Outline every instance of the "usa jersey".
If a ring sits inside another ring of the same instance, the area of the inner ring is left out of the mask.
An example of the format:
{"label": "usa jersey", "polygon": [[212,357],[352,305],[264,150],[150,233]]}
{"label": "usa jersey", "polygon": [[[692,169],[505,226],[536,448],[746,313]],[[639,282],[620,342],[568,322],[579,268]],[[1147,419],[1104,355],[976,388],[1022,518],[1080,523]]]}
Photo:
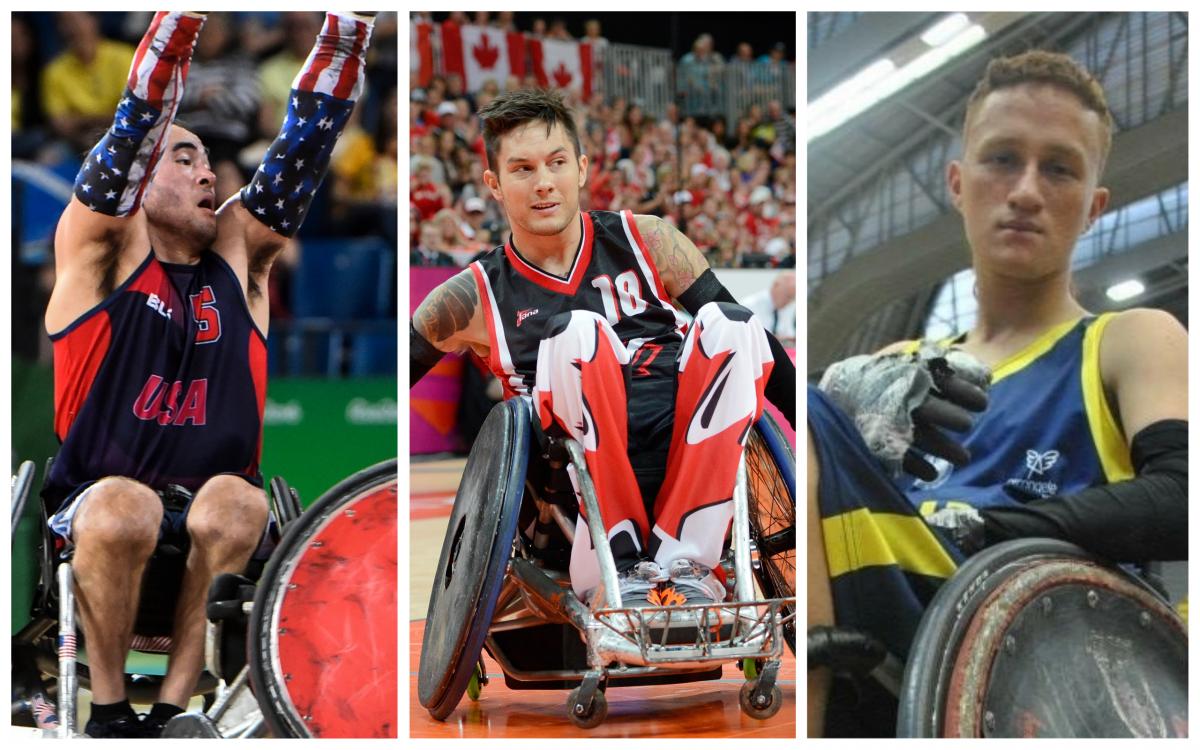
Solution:
{"label": "usa jersey", "polygon": [[[582,227],[580,246],[571,269],[565,277],[549,273],[523,258],[511,241],[470,265],[484,309],[490,344],[488,366],[504,386],[505,397],[529,394],[535,381],[537,354],[548,321],[557,313],[573,310],[588,310],[604,315],[631,356],[631,373],[636,391],[639,376],[674,377],[674,363],[686,329],[686,321],[673,307],[631,212],[592,211],[579,214]],[[663,400],[672,401],[671,392]]]}
{"label": "usa jersey", "polygon": [[965,467],[954,467],[942,459],[932,458],[939,474],[933,481],[911,480],[903,490],[923,515],[957,501],[979,507],[1017,504],[1134,477],[1128,446],[1107,401],[1100,374],[1099,346],[1112,313],[1064,323],[1052,328],[1020,352],[995,367],[988,409],[977,418],[964,443],[972,458]]}
{"label": "usa jersey", "polygon": [[56,505],[81,484],[108,476],[130,477],[158,490],[171,482],[195,491],[216,473],[236,473],[258,482],[266,382],[266,340],[253,322],[240,283],[232,269],[215,253],[207,250],[196,265],[168,264],[151,254],[119,288],[61,332],[52,335],[55,376],[55,432],[62,444],[43,493],[47,501]]}

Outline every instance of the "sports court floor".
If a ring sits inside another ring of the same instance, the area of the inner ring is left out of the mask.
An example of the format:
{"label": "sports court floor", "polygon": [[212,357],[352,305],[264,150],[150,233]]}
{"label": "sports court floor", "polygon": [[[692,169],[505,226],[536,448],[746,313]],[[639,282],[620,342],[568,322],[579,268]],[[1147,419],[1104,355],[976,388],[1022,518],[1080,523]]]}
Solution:
{"label": "sports court floor", "polygon": [[780,712],[766,722],[745,717],[738,705],[738,692],[744,680],[734,664],[726,666],[721,680],[669,686],[613,688],[606,693],[610,705],[606,722],[591,730],[577,729],[566,716],[567,691],[516,691],[506,688],[500,667],[485,654],[489,682],[477,703],[465,697],[446,722],[434,721],[416,699],[417,675],[425,613],[449,513],[465,459],[413,461],[410,471],[411,504],[410,509],[410,736],[415,737],[732,737],[745,738],[796,737],[796,659],[786,649],[779,682],[785,700]]}

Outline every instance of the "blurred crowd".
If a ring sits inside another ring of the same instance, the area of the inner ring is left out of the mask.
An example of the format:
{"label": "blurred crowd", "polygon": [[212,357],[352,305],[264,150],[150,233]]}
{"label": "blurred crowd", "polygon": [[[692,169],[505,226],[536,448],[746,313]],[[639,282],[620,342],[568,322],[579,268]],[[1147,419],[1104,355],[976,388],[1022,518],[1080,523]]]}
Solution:
{"label": "blurred crowd", "polygon": [[[711,35],[703,34],[676,65],[677,99],[656,116],[645,110],[642,103],[596,91],[586,102],[574,91],[568,92],[590,171],[581,196],[582,210],[625,210],[664,217],[688,235],[716,267],[794,267],[796,226],[795,157],[795,116],[777,99],[749,106],[734,123],[720,115],[692,116],[691,98],[711,95],[721,79],[714,74],[727,59],[714,47]],[[500,93],[500,85],[489,81],[479,92],[466,91],[460,75],[436,76],[423,88],[414,74],[410,83],[410,257],[413,265],[465,265],[474,255],[507,241],[508,231],[502,211],[482,182],[485,157],[477,111]],[[744,41],[729,51],[731,60],[783,62],[785,47],[779,44],[757,59],[750,44]],[[457,14],[462,22],[514,30],[512,13]],[[563,21],[536,19],[524,32],[547,38],[570,39]],[[602,62],[607,43],[598,20],[590,20],[584,38]],[[531,75],[522,81],[510,76],[505,88],[537,85]],[[762,65],[751,68],[770,75],[782,65]]]}
{"label": "blurred crowd", "polygon": [[[13,13],[11,38],[13,158],[51,165],[80,160],[108,127],[124,90],[133,53],[153,14],[146,12],[110,13],[20,13]],[[281,126],[293,77],[306,59],[323,21],[323,14],[314,12],[209,13],[194,54],[176,121],[198,134],[209,149],[221,201],[249,180]],[[366,90],[334,153],[325,201],[317,200],[301,235],[315,234],[396,236],[397,156],[397,14],[385,12],[377,18],[368,57]]]}

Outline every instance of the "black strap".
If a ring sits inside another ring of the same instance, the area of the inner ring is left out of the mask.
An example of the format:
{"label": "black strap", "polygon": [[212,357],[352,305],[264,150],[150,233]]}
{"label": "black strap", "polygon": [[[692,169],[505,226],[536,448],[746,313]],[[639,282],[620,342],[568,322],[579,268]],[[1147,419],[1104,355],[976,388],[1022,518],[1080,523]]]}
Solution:
{"label": "black strap", "polygon": [[1135,435],[1131,443],[1131,453],[1137,476],[1129,480],[1085,489],[1075,493],[1038,500],[1019,506],[983,509],[986,539],[989,545],[1009,539],[1042,536],[1070,541],[1094,553],[1118,562],[1142,562],[1150,560],[1187,560],[1187,422],[1183,420],[1162,420],[1148,426]]}

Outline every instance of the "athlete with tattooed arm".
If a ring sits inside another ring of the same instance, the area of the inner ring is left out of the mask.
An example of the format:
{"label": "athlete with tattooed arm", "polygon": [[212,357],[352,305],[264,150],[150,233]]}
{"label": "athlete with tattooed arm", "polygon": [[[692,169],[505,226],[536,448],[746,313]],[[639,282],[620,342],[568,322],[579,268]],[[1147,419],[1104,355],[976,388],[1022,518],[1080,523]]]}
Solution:
{"label": "athlete with tattooed arm", "polygon": [[[56,281],[44,320],[55,350],[55,431],[62,444],[42,492],[49,507],[58,508],[49,525],[73,555],[80,613],[88,650],[93,705],[85,733],[93,737],[156,737],[168,719],[186,707],[203,665],[206,590],[215,575],[242,570],[263,539],[268,513],[259,466],[266,385],[267,278],[272,262],[298,228],[327,169],[330,153],[361,91],[371,17],[329,13],[310,56],[294,80],[289,109],[278,136],[249,185],[218,208],[213,174],[204,145],[196,135],[173,122],[204,13],[158,12],[138,48],[112,126],[85,159],[55,235]],[[123,668],[140,602],[168,609],[163,631],[172,637],[169,665],[158,701],[144,720],[135,715],[125,695]],[[179,549],[186,564],[172,584],[140,590],[149,559],[160,543]]]}
{"label": "athlete with tattooed arm", "polygon": [[[589,158],[582,153],[574,118],[556,92],[519,90],[500,95],[480,112],[489,166],[483,180],[504,209],[513,232],[509,241],[432,291],[417,309],[410,330],[411,384],[415,384],[445,353],[473,350],[503,384],[505,396],[530,398],[544,430],[576,439],[584,447],[620,577],[621,598],[626,607],[723,602],[725,587],[714,574],[731,517],[734,475],[750,424],[761,415],[764,394],[795,424],[795,367],[777,341],[720,284],[691,240],[658,217],[579,209]],[[587,601],[600,582],[597,560],[582,513],[578,520],[569,566],[573,590]],[[689,325],[671,303],[676,300],[695,317]]]}

